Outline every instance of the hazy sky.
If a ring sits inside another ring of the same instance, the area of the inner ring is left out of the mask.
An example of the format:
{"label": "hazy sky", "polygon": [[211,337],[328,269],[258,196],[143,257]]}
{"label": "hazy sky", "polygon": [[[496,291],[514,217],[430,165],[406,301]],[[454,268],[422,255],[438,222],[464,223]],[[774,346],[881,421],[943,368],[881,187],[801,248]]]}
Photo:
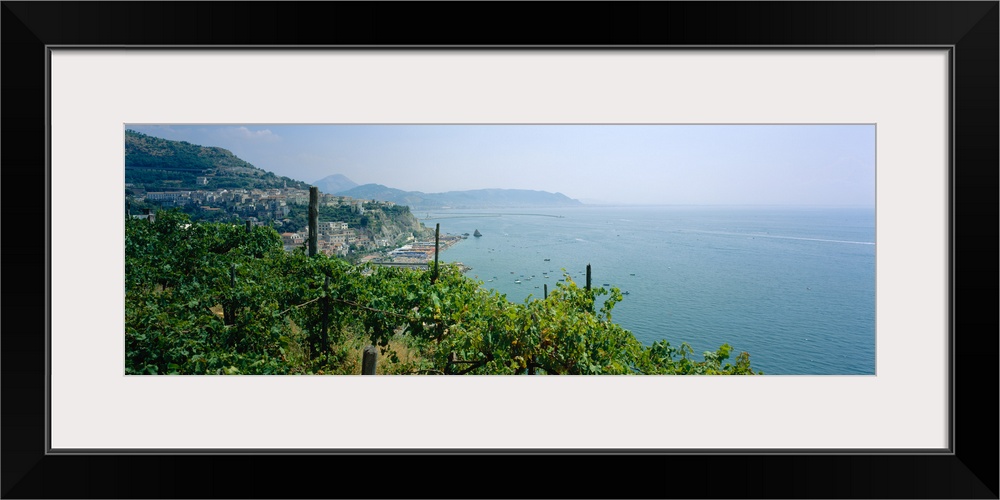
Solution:
{"label": "hazy sky", "polygon": [[588,203],[641,204],[764,204],[787,205],[875,205],[875,125],[126,125],[131,129],[162,138],[224,148],[261,169],[310,183],[332,174],[342,174],[359,184],[376,183],[395,188],[428,193],[485,188],[530,189],[561,193]]}

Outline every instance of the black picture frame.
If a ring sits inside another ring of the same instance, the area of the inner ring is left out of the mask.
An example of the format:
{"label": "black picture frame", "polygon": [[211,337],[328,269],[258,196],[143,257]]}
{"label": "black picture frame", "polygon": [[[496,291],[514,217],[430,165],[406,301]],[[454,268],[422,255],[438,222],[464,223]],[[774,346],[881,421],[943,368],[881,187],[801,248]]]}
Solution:
{"label": "black picture frame", "polygon": [[[521,498],[998,498],[997,401],[997,318],[992,300],[996,292],[998,133],[999,2],[698,2],[540,3],[170,2],[4,2],[2,7],[3,127],[4,212],[10,229],[2,254],[10,269],[44,272],[44,277],[8,274],[2,342],[2,494],[4,498],[307,498],[311,497],[452,498],[504,497]],[[329,455],[317,454],[101,454],[55,455],[47,453],[46,429],[48,234],[44,245],[33,235],[41,225],[41,193],[47,181],[47,46],[116,46],[289,47],[317,46],[598,47],[732,46],[843,47],[951,47],[952,90],[951,247],[952,450],[943,454],[621,454],[445,453]]]}

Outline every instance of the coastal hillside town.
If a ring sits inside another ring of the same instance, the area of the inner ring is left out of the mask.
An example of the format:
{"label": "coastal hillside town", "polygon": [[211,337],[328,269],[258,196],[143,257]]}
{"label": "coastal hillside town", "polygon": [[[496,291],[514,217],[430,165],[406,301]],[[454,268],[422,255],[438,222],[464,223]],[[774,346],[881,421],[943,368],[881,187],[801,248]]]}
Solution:
{"label": "coastal hillside town", "polygon": [[[423,227],[409,211],[408,207],[386,202],[319,193],[318,203],[320,214],[317,231],[317,250],[324,255],[392,263],[425,263],[433,258],[433,230]],[[219,222],[240,220],[259,226],[273,227],[281,236],[285,249],[290,251],[308,244],[308,218],[309,191],[295,188],[245,189],[213,189],[162,191],[149,191],[126,183],[126,209],[132,217],[145,218],[157,209],[177,208],[191,215],[193,219]],[[448,237],[443,239],[443,246],[452,244],[461,237]],[[210,179],[199,178],[200,185],[206,185]],[[429,254],[426,240],[431,239]]]}
{"label": "coastal hillside town", "polygon": [[[125,183],[126,193],[136,202],[154,202],[163,208],[197,206],[209,211],[217,211],[262,219],[274,219],[278,224],[289,221],[288,217],[293,206],[307,206],[309,202],[309,191],[295,188],[273,189],[235,189],[159,191],[146,191],[129,183]],[[392,207],[396,203],[361,200],[348,197],[319,193],[319,206],[334,207],[350,206],[363,215],[365,203],[371,203]],[[199,177],[199,182],[207,182],[207,178]]]}
{"label": "coastal hillside town", "polygon": [[[373,261],[390,265],[426,266],[435,256],[435,229],[426,227],[415,217],[407,203],[401,204],[373,195],[348,196],[323,193],[324,188],[333,191],[338,187],[325,184],[321,187],[259,169],[225,149],[169,140],[125,129],[125,207],[127,215],[136,218],[154,218],[157,210],[178,210],[188,215],[192,221],[214,222],[273,228],[280,236],[285,250],[308,249],[310,241],[310,194],[317,194],[316,251],[323,255],[340,257],[352,262]],[[441,235],[438,248],[446,248],[459,240],[460,236]]]}

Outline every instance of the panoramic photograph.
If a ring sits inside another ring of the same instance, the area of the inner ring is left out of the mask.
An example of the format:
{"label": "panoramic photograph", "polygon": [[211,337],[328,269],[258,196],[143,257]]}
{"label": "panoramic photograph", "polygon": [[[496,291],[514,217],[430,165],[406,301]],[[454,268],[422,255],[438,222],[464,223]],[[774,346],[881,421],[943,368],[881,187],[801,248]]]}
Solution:
{"label": "panoramic photograph", "polygon": [[876,132],[874,124],[689,125],[421,124],[126,124],[123,129],[125,284],[124,373],[134,375],[876,375]]}

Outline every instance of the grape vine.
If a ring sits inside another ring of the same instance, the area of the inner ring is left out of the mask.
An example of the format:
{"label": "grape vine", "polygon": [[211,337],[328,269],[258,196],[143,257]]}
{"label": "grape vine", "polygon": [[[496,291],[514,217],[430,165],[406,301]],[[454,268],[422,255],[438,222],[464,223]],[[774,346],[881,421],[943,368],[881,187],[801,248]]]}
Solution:
{"label": "grape vine", "polygon": [[[687,342],[675,347],[665,340],[644,347],[630,332],[612,321],[612,309],[623,297],[617,288],[582,289],[568,276],[545,298],[516,303],[464,276],[456,265],[442,264],[436,281],[428,270],[353,264],[336,258],[306,255],[303,249],[285,252],[278,234],[271,228],[191,221],[184,213],[176,210],[157,212],[154,221],[127,218],[125,228],[125,372],[131,374],[359,374],[361,349],[367,344],[377,345],[383,354],[379,367],[381,374],[648,374],[755,374],[745,351],[728,363],[732,348],[727,343],[695,360]],[[608,295],[598,309],[596,298]]]}

